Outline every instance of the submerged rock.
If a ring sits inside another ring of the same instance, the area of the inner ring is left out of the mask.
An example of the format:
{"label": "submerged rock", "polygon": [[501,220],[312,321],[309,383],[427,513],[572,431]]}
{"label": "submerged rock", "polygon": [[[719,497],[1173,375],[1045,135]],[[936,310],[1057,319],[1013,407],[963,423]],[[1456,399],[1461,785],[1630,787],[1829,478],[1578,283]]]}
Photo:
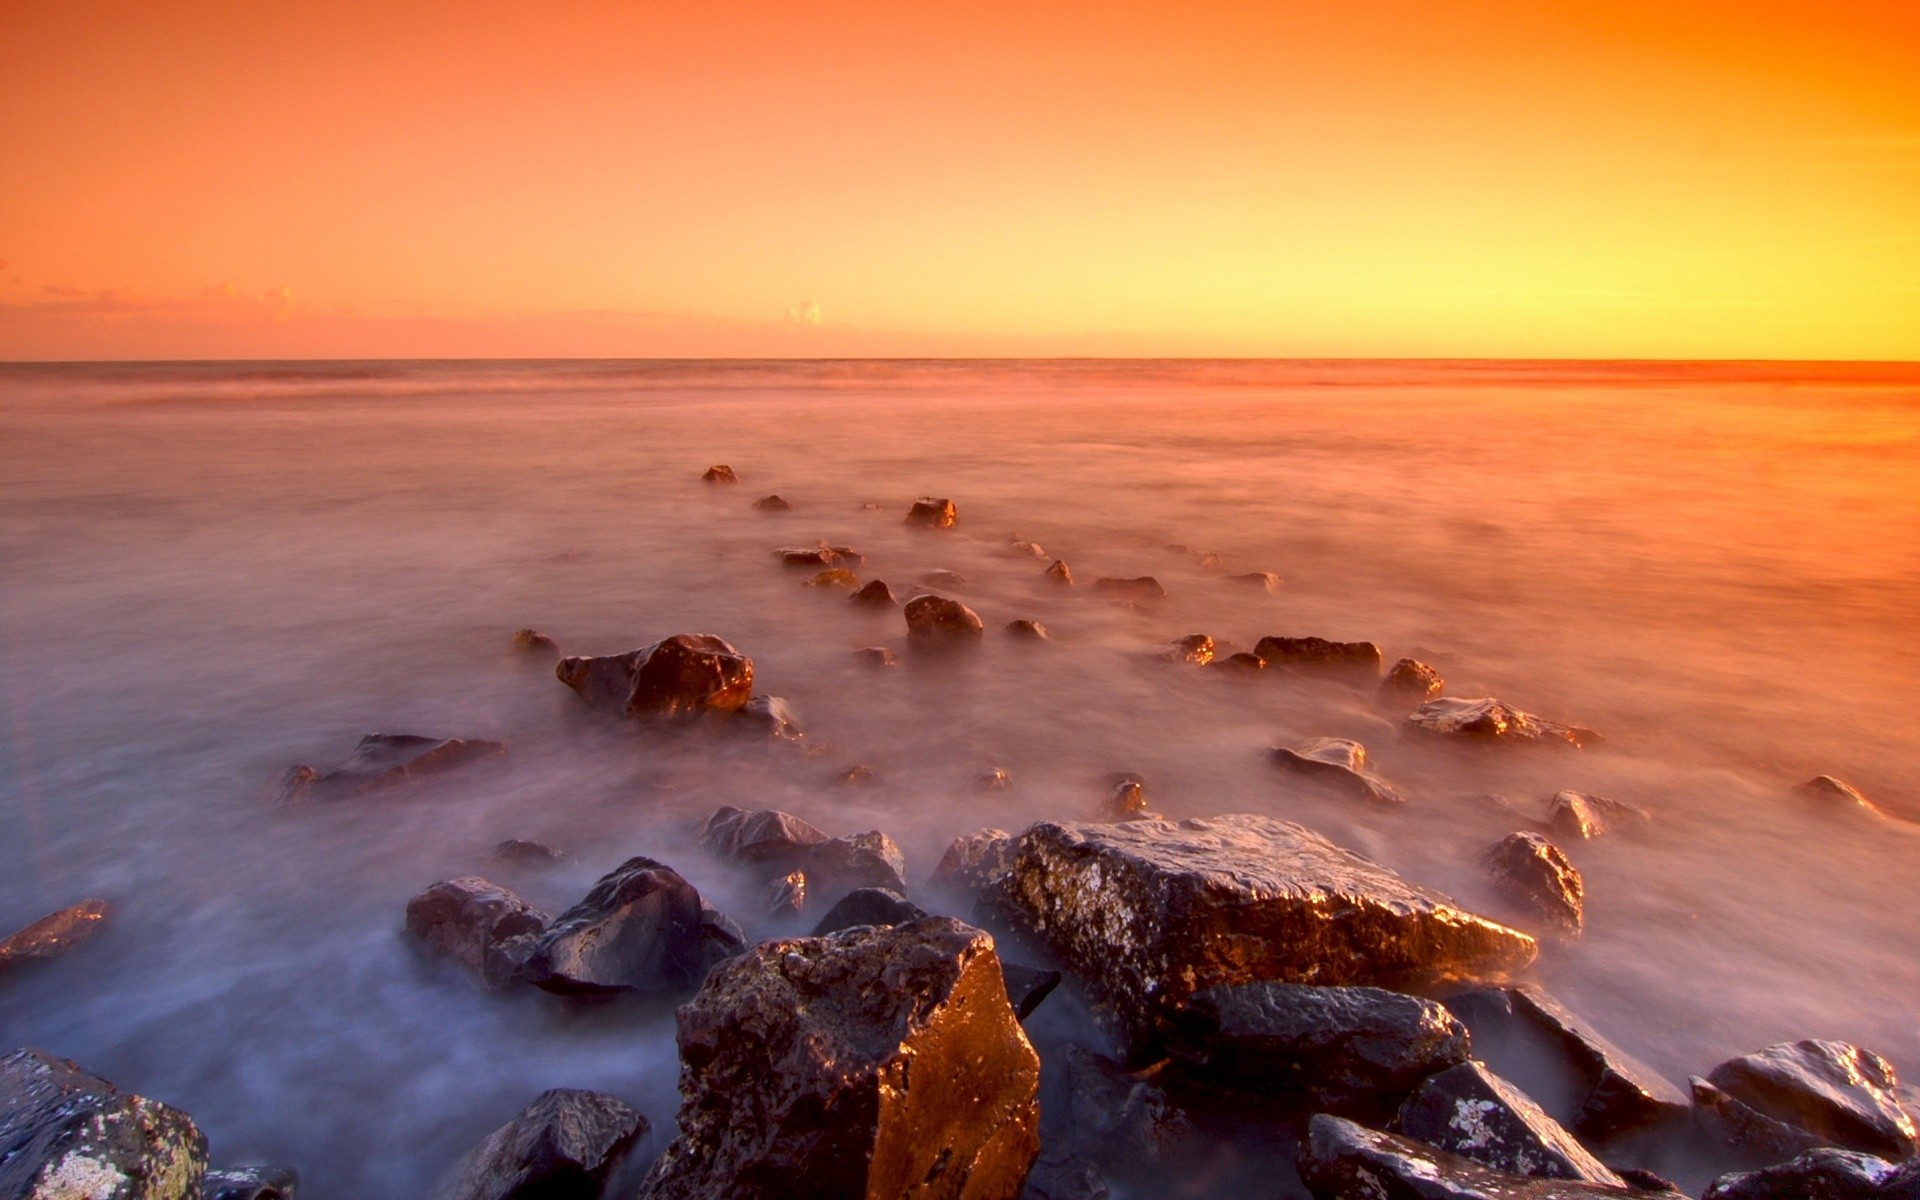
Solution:
{"label": "submerged rock", "polygon": [[1207,665],[1213,669],[1240,675],[1248,676],[1264,671],[1266,663],[1256,655],[1250,652],[1240,651],[1214,660]]}
{"label": "submerged rock", "polygon": [[929,879],[929,886],[952,891],[967,896],[976,896],[999,881],[1013,861],[1014,839],[1006,830],[986,828],[957,838],[948,846]]}
{"label": "submerged rock", "polygon": [[1069,1044],[1060,1051],[1065,1102],[1065,1124],[1071,1144],[1093,1157],[1110,1162],[1141,1164],[1162,1162],[1174,1158],[1195,1133],[1191,1122],[1172,1104],[1162,1088],[1142,1075],[1130,1073],[1120,1064],[1080,1045]]}
{"label": "submerged rock", "polygon": [[1135,772],[1124,772],[1113,778],[1101,814],[1108,819],[1123,820],[1132,819],[1147,811],[1148,801],[1145,777]]}
{"label": "submerged rock", "polygon": [[951,528],[957,522],[957,510],[951,499],[923,497],[914,502],[904,523],[914,526],[939,529]]}
{"label": "submerged rock", "polygon": [[1383,657],[1379,647],[1371,642],[1337,642],[1318,637],[1300,638],[1270,636],[1261,638],[1253,652],[1269,666],[1318,671],[1364,673],[1377,676],[1381,668]]}
{"label": "submerged rock", "polygon": [[284,804],[343,799],[402,785],[476,761],[505,755],[506,747],[500,742],[460,739],[442,739],[418,735],[372,733],[361,738],[348,762],[325,774],[303,764],[290,768],[282,775],[279,799]]}
{"label": "submerged rock", "polygon": [[599,880],[584,899],[555,919],[538,940],[524,967],[524,976],[542,989],[562,993],[592,993],[624,990],[667,993],[689,991],[699,986],[713,965],[741,951],[745,938],[733,923],[704,902],[695,888],[669,866],[638,855]]}
{"label": "submerged rock", "polygon": [[528,839],[507,839],[495,844],[490,856],[491,861],[511,867],[527,868],[551,865],[565,858],[563,852],[547,843]]}
{"label": "submerged rock", "polygon": [[453,959],[476,974],[488,988],[498,989],[513,981],[532,952],[536,938],[547,928],[549,917],[510,890],[475,875],[435,883],[411,899],[406,907],[406,931],[425,948]]}
{"label": "submerged rock", "polygon": [[549,657],[559,654],[560,648],[554,639],[532,628],[523,628],[513,634],[510,641],[511,648],[518,652]]}
{"label": "submerged rock", "polygon": [[1529,964],[1538,950],[1532,937],[1473,914],[1301,826],[1265,816],[1235,815],[1180,821],[1035,825],[1019,837],[1011,866],[985,898],[994,913],[1023,935],[1044,946],[1107,1010],[1135,1054],[1151,1049],[1192,994],[1212,987],[1265,980],[1381,986],[1501,975]]}
{"label": "submerged rock", "polygon": [[1840,809],[1854,811],[1877,817],[1885,817],[1885,813],[1851,785],[1831,775],[1820,775],[1806,782],[1800,789],[1803,794]]}
{"label": "submerged rock", "polygon": [[740,482],[733,468],[729,465],[722,464],[709,467],[702,475],[702,480],[710,484],[734,485]]}
{"label": "submerged rock", "polygon": [[814,929],[813,936],[819,937],[857,926],[892,926],[924,918],[929,914],[898,892],[883,888],[867,887],[854,889],[835,903]]}
{"label": "submerged rock", "polygon": [[858,576],[852,571],[844,568],[832,568],[818,573],[808,579],[804,585],[813,588],[841,588],[852,590],[859,588]]}
{"label": "submerged rock", "polygon": [[1061,585],[1071,586],[1074,582],[1070,567],[1062,560],[1054,560],[1043,573],[1042,577],[1050,582]]}
{"label": "submerged rock", "polygon": [[1216,650],[1214,639],[1207,634],[1192,634],[1176,640],[1165,650],[1165,656],[1172,661],[1196,665],[1206,665],[1213,660]]}
{"label": "submerged rock", "polygon": [[804,733],[789,702],[782,697],[761,695],[755,697],[740,709],[736,721],[739,728],[759,733],[771,739],[783,741],[798,741],[804,739]]}
{"label": "submerged rock", "polygon": [[1298,1168],[1302,1179],[1317,1200],[1601,1200],[1605,1198],[1638,1197],[1642,1200],[1686,1200],[1678,1191],[1649,1191],[1580,1181],[1525,1177],[1493,1170],[1471,1160],[1407,1138],[1368,1129],[1340,1117],[1322,1114],[1313,1117],[1299,1151]]}
{"label": "submerged rock", "polygon": [[1446,682],[1434,667],[1411,658],[1402,658],[1395,663],[1381,683],[1380,694],[1382,702],[1419,704],[1441,696]]}
{"label": "submerged rock", "polygon": [[1397,788],[1367,771],[1367,753],[1363,745],[1356,741],[1338,738],[1314,738],[1296,748],[1275,747],[1270,753],[1276,765],[1313,777],[1348,794],[1373,802],[1398,805],[1406,803],[1406,797]]}
{"label": "submerged rock", "polygon": [[897,601],[888,585],[883,581],[876,579],[870,581],[854,593],[849,599],[849,605],[874,608],[889,608],[897,606]]}
{"label": "submerged rock", "polygon": [[684,633],[621,655],[565,658],[558,664],[555,675],[593,707],[619,712],[628,717],[670,717],[735,712],[747,705],[752,695],[753,669],[751,661],[725,640],[713,635]]}
{"label": "submerged rock", "polygon": [[791,1197],[915,1197],[921,1200],[1013,1200],[1038,1152],[1037,1059],[1008,1003],[991,937],[950,918],[931,918],[888,928],[858,927],[827,937],[767,941],[714,971],[701,991],[678,1011],[678,1041],[682,1059],[680,1135],[654,1166],[638,1194],[646,1200],[773,1200]]}
{"label": "submerged rock", "polygon": [[294,1200],[298,1189],[298,1172],[291,1168],[270,1167],[242,1167],[208,1171],[202,1184],[201,1200]]}
{"label": "submerged rock", "polygon": [[1469,1158],[1492,1169],[1518,1175],[1565,1179],[1621,1187],[1627,1182],[1603,1164],[1523,1092],[1476,1061],[1466,1061],[1427,1078],[1402,1105],[1395,1124],[1398,1132],[1425,1144]]}
{"label": "submerged rock", "polygon": [[983,635],[984,625],[979,616],[964,603],[942,596],[929,594],[917,597],[907,603],[903,610],[910,638],[917,644],[974,640]]}
{"label": "submerged rock", "polygon": [[1270,592],[1279,590],[1283,581],[1276,573],[1264,571],[1255,571],[1237,574],[1230,577],[1234,581]]}
{"label": "submerged rock", "polygon": [[1705,1193],[1702,1200],[1920,1200],[1920,1161],[1897,1166],[1873,1155],[1830,1148],[1819,1148],[1786,1162],[1748,1173],[1727,1174],[1716,1180]]}
{"label": "submerged rock", "polygon": [[878,774],[870,767],[864,764],[855,764],[838,773],[833,779],[835,783],[844,787],[875,787],[880,781]]}
{"label": "submerged rock", "polygon": [[1019,1200],[1111,1200],[1112,1193],[1095,1163],[1079,1155],[1043,1149],[1033,1166]]}
{"label": "submerged rock", "polygon": [[1734,1100],[1765,1117],[1807,1132],[1823,1144],[1899,1160],[1912,1157],[1917,1149],[1914,1117],[1903,1108],[1893,1067],[1878,1055],[1842,1041],[1805,1040],[1779,1044],[1720,1064],[1707,1077],[1708,1082]]}
{"label": "submerged rock", "polygon": [[1163,586],[1151,575],[1132,578],[1117,578],[1109,577],[1097,578],[1092,585],[1096,594],[1106,598],[1138,603],[1156,601],[1164,598],[1167,594]]}
{"label": "submerged rock", "polygon": [[808,546],[793,546],[778,548],[772,552],[785,566],[802,569],[813,568],[832,568],[848,562],[858,565],[863,557],[845,548],[834,548],[823,542]]}
{"label": "submerged rock", "polygon": [[15,1050],[0,1061],[0,1196],[25,1200],[199,1200],[207,1163],[207,1141],[185,1112],[121,1090],[107,1081],[90,1075],[73,1062],[31,1048]]}
{"label": "submerged rock", "polygon": [[1063,977],[1059,971],[1032,967],[1002,960],[1003,975],[1009,1001],[1022,1022],[1055,990]]}
{"label": "submerged rock", "polygon": [[41,918],[0,941],[0,974],[29,962],[47,960],[63,954],[94,936],[112,913],[112,906],[104,899],[90,898]]}
{"label": "submerged rock", "polygon": [[1496,843],[1486,854],[1486,866],[1493,878],[1512,898],[1561,930],[1576,935],[1582,930],[1584,913],[1584,887],[1582,878],[1563,851],[1540,833],[1516,832]]}
{"label": "submerged rock", "polygon": [[1404,729],[1409,733],[1444,738],[1509,744],[1526,743],[1565,744],[1579,748],[1598,743],[1601,739],[1592,729],[1560,723],[1526,713],[1495,699],[1441,698],[1422,704],[1406,718]]}
{"label": "submerged rock", "polygon": [[966,586],[968,582],[965,577],[954,571],[947,569],[938,569],[922,574],[918,580],[921,585],[934,588],[956,588]]}
{"label": "submerged rock", "polygon": [[1545,821],[1550,831],[1564,837],[1590,839],[1625,830],[1643,829],[1651,824],[1651,818],[1645,810],[1624,802],[1569,790],[1562,790],[1551,797]]}
{"label": "submerged rock", "polygon": [[761,511],[774,512],[783,512],[791,509],[792,505],[777,494],[771,494],[754,502],[753,508]]}
{"label": "submerged rock", "polygon": [[507,1124],[492,1133],[463,1158],[451,1183],[437,1191],[435,1200],[598,1200],[609,1175],[649,1130],[647,1119],[625,1102],[610,1095],[571,1089],[555,1089],[545,1092]]}
{"label": "submerged rock", "polygon": [[975,782],[982,791],[1004,791],[1012,787],[1013,781],[1011,774],[1003,768],[992,768],[975,777]]}
{"label": "submerged rock", "polygon": [[1047,558],[1047,554],[1043,547],[1034,542],[1023,540],[1015,540],[1010,543],[1009,552],[1018,557]]}
{"label": "submerged rock", "polygon": [[884,646],[871,646],[854,651],[855,656],[865,665],[872,668],[886,668],[898,666],[898,659],[892,649]]}
{"label": "submerged rock", "polygon": [[1051,634],[1045,626],[1036,621],[1028,619],[1017,619],[1009,622],[1003,629],[1010,636],[1020,640],[1042,641],[1051,640]]}

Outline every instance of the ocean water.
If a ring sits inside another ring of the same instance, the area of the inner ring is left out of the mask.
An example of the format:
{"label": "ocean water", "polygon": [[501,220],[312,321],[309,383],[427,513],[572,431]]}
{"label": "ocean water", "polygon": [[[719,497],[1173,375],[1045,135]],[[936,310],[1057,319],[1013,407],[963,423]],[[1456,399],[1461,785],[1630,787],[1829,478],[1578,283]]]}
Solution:
{"label": "ocean water", "polygon": [[[1137,770],[1168,817],[1255,812],[1301,821],[1480,911],[1526,925],[1483,877],[1480,856],[1527,809],[1565,787],[1630,801],[1655,815],[1649,834],[1567,846],[1588,884],[1585,936],[1544,947],[1536,976],[1608,1035],[1680,1083],[1731,1055],[1800,1036],[1856,1040],[1920,1081],[1920,832],[1920,618],[1920,367],[1509,363],[415,363],[0,366],[0,927],[97,894],[119,909],[107,931],[67,958],[0,980],[0,1042],[41,1047],[194,1115],[217,1160],[292,1163],[316,1200],[419,1197],[466,1148],[548,1086],[594,1087],[627,1097],[670,1137],[677,1071],[670,1004],[584,1005],[530,992],[490,997],[401,935],[405,901],[435,879],[484,872],[556,912],[634,853],[668,860],[757,935],[791,931],[761,919],[757,890],[694,847],[694,829],[716,805],[785,808],[836,834],[880,827],[901,842],[916,886],[956,834],[1093,815],[1111,772]],[[507,638],[530,624],[573,653],[620,652],[676,632],[715,632],[752,656],[760,690],[789,698],[809,731],[806,749],[627,729],[599,720]],[[1439,667],[1453,696],[1491,695],[1606,736],[1587,752],[1481,752],[1406,741],[1362,687],[1173,667],[1154,651],[1193,631],[1240,650],[1267,634],[1368,640]],[[874,671],[851,652],[906,643],[900,615],[861,612],[777,563],[771,549],[822,538],[854,546],[896,590],[944,567],[990,630],[976,655]],[[271,784],[290,762],[332,767],[369,731],[495,738],[511,747],[506,763],[338,804],[277,808]],[[1317,736],[1357,737],[1411,802],[1384,812],[1271,768],[1266,750]],[[1168,598],[1136,609],[1045,584],[1015,535],[1070,563],[1077,577],[1154,575]],[[571,857],[546,872],[491,867],[488,848],[507,836],[547,839]],[[1820,772],[1852,781],[1892,819],[1832,810],[1795,791]],[[1071,996],[1035,1016],[1037,1040],[1095,1036]],[[901,523],[917,495],[952,497],[959,527],[931,534]],[[1247,1194],[1229,1172],[1194,1171],[1188,1195]],[[1049,626],[1052,642],[1020,643],[998,631],[1021,616]],[[712,488],[699,473],[724,461],[744,485]],[[875,787],[834,783],[854,763],[873,768]],[[1231,578],[1252,570],[1284,577],[1272,593]],[[750,507],[768,492],[794,503],[777,516]],[[989,768],[1010,772],[1007,791],[978,787]]]}

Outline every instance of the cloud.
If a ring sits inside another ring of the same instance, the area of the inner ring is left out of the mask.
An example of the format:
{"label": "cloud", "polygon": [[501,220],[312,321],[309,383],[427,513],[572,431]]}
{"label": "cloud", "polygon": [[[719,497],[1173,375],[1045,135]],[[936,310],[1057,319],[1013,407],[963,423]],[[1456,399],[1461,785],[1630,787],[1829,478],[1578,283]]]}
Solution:
{"label": "cloud", "polygon": [[785,323],[815,327],[820,326],[823,320],[822,309],[816,301],[804,300],[797,305],[786,310],[784,316]]}

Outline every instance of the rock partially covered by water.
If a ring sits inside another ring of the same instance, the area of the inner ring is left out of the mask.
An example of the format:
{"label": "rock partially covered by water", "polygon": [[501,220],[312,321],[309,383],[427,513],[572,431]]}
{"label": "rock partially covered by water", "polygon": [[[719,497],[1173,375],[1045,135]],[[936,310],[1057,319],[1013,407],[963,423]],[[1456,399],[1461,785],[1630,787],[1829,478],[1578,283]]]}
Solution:
{"label": "rock partially covered by water", "polygon": [[1019,837],[1012,865],[986,898],[996,916],[1049,951],[1108,1012],[1136,1054],[1153,1049],[1192,994],[1213,987],[1264,980],[1385,986],[1447,979],[1497,977],[1529,964],[1538,952],[1533,938],[1476,915],[1299,825],[1264,816],[1235,815],[1180,821],[1136,821],[1117,824],[1037,824]]}
{"label": "rock partially covered by water", "polygon": [[0,974],[26,963],[54,958],[66,952],[95,935],[112,912],[112,906],[104,899],[90,898],[41,918],[0,941]]}
{"label": "rock partially covered by water", "polygon": [[556,676],[591,706],[633,717],[669,717],[734,712],[744,707],[752,697],[753,669],[751,661],[723,639],[707,634],[681,634],[621,655],[563,658],[556,668]]}
{"label": "rock partially covered by water", "polygon": [[834,568],[819,572],[807,580],[803,586],[814,588],[837,588],[849,591],[856,590],[859,586],[858,576],[852,571],[844,568]]}
{"label": "rock partially covered by water", "polygon": [[991,937],[950,918],[930,918],[887,928],[861,927],[827,937],[767,941],[714,971],[701,991],[678,1011],[678,1041],[682,1059],[680,1135],[657,1162],[639,1193],[646,1200],[783,1200],[790,1197],[915,1197],[924,1200],[1015,1200],[1038,1150],[1037,1059],[1008,1003]]}
{"label": "rock partially covered by water", "polygon": [[937,595],[929,594],[917,597],[907,603],[903,610],[910,638],[917,643],[948,643],[978,639],[984,634],[984,625],[980,617],[970,608],[959,601]]}
{"label": "rock partially covered by water", "polygon": [[1071,570],[1063,560],[1053,560],[1042,574],[1042,578],[1057,585],[1071,586],[1074,582]]}
{"label": "rock partially covered by water", "polygon": [[1009,1000],[1019,1019],[1023,1021],[1056,989],[1063,977],[1059,971],[1039,968],[1003,961],[1003,974]]}
{"label": "rock partially covered by water", "polygon": [[374,733],[362,737],[350,758],[338,768],[324,773],[304,764],[290,768],[282,775],[279,798],[285,804],[342,799],[397,787],[477,761],[504,755],[507,748],[500,742],[462,739],[442,739],[419,735]]}
{"label": "rock partially covered by water", "polygon": [[739,480],[734,470],[730,465],[721,464],[709,467],[702,475],[702,479],[709,484],[730,485],[738,484]]}
{"label": "rock partially covered by water", "polygon": [[515,838],[500,841],[492,849],[489,860],[509,867],[530,868],[552,865],[565,857],[564,853],[550,844],[536,840]]}
{"label": "rock partially covered by water", "polygon": [[782,547],[774,550],[773,554],[781,559],[784,565],[796,568],[833,568],[848,564],[859,565],[864,557],[847,547],[834,547],[822,542],[811,545]]}
{"label": "rock partially covered by water", "polygon": [[1169,1048],[1197,1076],[1241,1091],[1265,1094],[1330,1111],[1363,1114],[1390,1112],[1423,1078],[1468,1060],[1471,1041],[1466,1027],[1437,1002],[1372,987],[1328,987],[1304,984],[1257,982],[1208,989],[1195,995],[1176,1021]]}
{"label": "rock partially covered by water", "polygon": [[1557,835],[1585,840],[1620,832],[1644,829],[1651,824],[1651,816],[1645,811],[1628,803],[1594,795],[1563,789],[1551,798],[1545,820],[1549,830]]}
{"label": "rock partially covered by water", "polygon": [[1147,813],[1149,800],[1144,776],[1134,772],[1124,772],[1112,777],[1101,813],[1103,817],[1113,820],[1129,820],[1136,819]]}
{"label": "rock partially covered by water", "polygon": [[1566,1179],[1619,1187],[1627,1185],[1518,1088],[1475,1061],[1465,1061],[1425,1080],[1402,1106],[1395,1125],[1399,1133],[1423,1143],[1466,1157],[1490,1168],[1517,1175]]}
{"label": "rock partially covered by water", "polygon": [[865,665],[872,668],[890,668],[898,665],[898,658],[891,648],[883,646],[872,646],[854,650],[855,657]]}
{"label": "rock partially covered by water", "polygon": [[89,1075],[76,1063],[33,1049],[19,1049],[0,1060],[0,1196],[25,1200],[199,1200],[207,1163],[207,1142],[188,1115],[158,1102],[121,1091],[108,1081]]}
{"label": "rock partially covered by water", "polygon": [[1381,649],[1372,642],[1338,642],[1318,637],[1303,638],[1268,636],[1260,639],[1253,652],[1269,666],[1307,670],[1378,675],[1383,661]]}
{"label": "rock partially covered by water", "polygon": [[1411,658],[1402,658],[1395,663],[1381,683],[1380,695],[1383,702],[1398,704],[1408,703],[1417,705],[1440,696],[1445,686],[1445,681],[1438,671],[1430,665]]}
{"label": "rock partially covered by water", "polygon": [[1112,1193],[1096,1164],[1080,1155],[1045,1149],[1035,1161],[1019,1200],[1111,1200]]}
{"label": "rock partially covered by water", "polygon": [[1707,1077],[1709,1083],[1743,1106],[1773,1120],[1806,1132],[1822,1144],[1899,1160],[1914,1156],[1916,1148],[1915,1121],[1902,1105],[1895,1071],[1883,1057],[1847,1043],[1821,1039],[1779,1044],[1720,1064]]}
{"label": "rock partially covered by water", "polygon": [[202,1200],[294,1200],[298,1189],[298,1173],[291,1168],[251,1166],[208,1171],[204,1178],[201,1194]]}
{"label": "rock partially covered by water", "polygon": [[1194,1125],[1173,1105],[1162,1088],[1142,1074],[1129,1073],[1121,1064],[1079,1045],[1069,1044],[1059,1051],[1065,1107],[1064,1125],[1071,1145],[1101,1161],[1139,1166],[1174,1159],[1194,1136]]}
{"label": "rock partially covered by water", "polygon": [[1119,578],[1105,577],[1096,579],[1092,585],[1096,594],[1106,598],[1138,603],[1156,601],[1164,598],[1167,594],[1163,586],[1151,575],[1132,578]]}
{"label": "rock partially covered by water", "polygon": [[1703,1196],[1703,1200],[1920,1200],[1920,1161],[1898,1165],[1871,1155],[1823,1147],[1786,1162],[1752,1172],[1725,1175],[1716,1180]]}
{"label": "rock partially covered by water", "polygon": [[897,606],[897,601],[888,585],[883,581],[876,579],[870,581],[855,592],[849,599],[849,605],[872,608],[891,608]]}
{"label": "rock partially covered by water", "polygon": [[1680,1192],[1644,1190],[1578,1181],[1526,1177],[1493,1170],[1466,1158],[1407,1138],[1370,1130],[1338,1116],[1315,1115],[1299,1151],[1298,1168],[1303,1181],[1317,1200],[1605,1200],[1633,1196],[1646,1200],[1686,1200]]}
{"label": "rock partially covered by water", "polygon": [[1017,640],[1043,641],[1052,639],[1050,632],[1042,623],[1029,619],[1016,619],[1008,623],[1004,628],[1005,633]]}
{"label": "rock partially covered by water", "polygon": [[753,506],[757,510],[768,512],[782,512],[790,510],[792,506],[789,502],[777,494],[771,494],[756,501]]}
{"label": "rock partially covered by water", "polygon": [[804,732],[792,707],[783,697],[761,695],[755,697],[739,710],[737,727],[780,741],[798,741],[804,739]]}
{"label": "rock partially covered by water", "polygon": [[493,1132],[461,1160],[451,1181],[436,1193],[436,1200],[598,1200],[609,1175],[650,1129],[645,1118],[628,1104],[613,1096],[581,1090],[557,1089],[546,1091],[509,1123]]}
{"label": "rock partially covered by water", "polygon": [[806,876],[805,893],[812,899],[837,898],[850,890],[864,887],[883,888],[904,894],[904,856],[889,836],[877,830],[834,839],[798,817],[776,810],[744,811],[727,805],[712,813],[701,835],[702,845],[716,855],[756,869],[769,878],[799,870]]}
{"label": "rock partially covered by water", "polygon": [[583,900],[557,917],[539,938],[523,969],[525,977],[543,989],[561,993],[594,993],[624,990],[665,993],[689,991],[699,986],[712,966],[741,950],[745,938],[733,923],[704,902],[695,888],[670,867],[646,857],[634,857],[598,881]]}
{"label": "rock partially covered by water", "polygon": [[453,959],[477,975],[487,987],[496,989],[512,982],[531,953],[537,938],[546,928],[550,918],[509,889],[474,875],[435,883],[410,900],[406,908],[406,931],[425,948]]}
{"label": "rock partially covered by water", "polygon": [[1406,803],[1406,796],[1397,788],[1369,772],[1366,748],[1356,740],[1336,738],[1314,738],[1296,748],[1276,747],[1270,752],[1276,765],[1309,776],[1356,797],[1378,803],[1398,805]]}
{"label": "rock partially covered by water", "polygon": [[914,502],[906,518],[906,524],[919,527],[940,529],[951,528],[957,522],[957,510],[951,499],[923,497]]}
{"label": "rock partially covered by water", "polygon": [[1279,590],[1283,582],[1278,574],[1266,571],[1252,571],[1231,576],[1232,581],[1270,592]]}
{"label": "rock partially covered by water", "polygon": [[1602,739],[1593,730],[1557,722],[1523,712],[1497,699],[1441,698],[1422,704],[1407,717],[1404,726],[1407,733],[1441,738],[1505,744],[1537,743],[1570,745],[1578,748],[1597,743]]}
{"label": "rock partially covered by water", "polygon": [[1852,811],[1875,817],[1884,817],[1885,813],[1853,786],[1831,775],[1820,775],[1801,785],[1801,793],[1843,811]]}
{"label": "rock partially covered by water", "polygon": [[1582,878],[1563,851],[1540,833],[1516,832],[1496,843],[1486,854],[1486,866],[1493,879],[1508,895],[1553,926],[1566,933],[1577,934],[1582,930],[1584,915],[1584,886]]}
{"label": "rock partially covered by water", "polygon": [[898,892],[883,888],[867,887],[854,889],[835,903],[814,929],[813,936],[819,937],[857,926],[890,926],[924,918],[929,914]]}
{"label": "rock partially covered by water", "polygon": [[953,891],[965,896],[976,896],[997,883],[1013,861],[1014,839],[1006,830],[987,828],[955,839],[947,848],[929,879],[929,886]]}
{"label": "rock partially covered by water", "polygon": [[1211,636],[1204,634],[1192,634],[1178,639],[1169,645],[1164,654],[1171,661],[1196,665],[1206,665],[1212,661],[1216,652],[1216,644]]}
{"label": "rock partially covered by water", "polygon": [[522,653],[547,657],[558,655],[560,648],[554,639],[532,628],[523,628],[513,634],[510,641],[511,648]]}

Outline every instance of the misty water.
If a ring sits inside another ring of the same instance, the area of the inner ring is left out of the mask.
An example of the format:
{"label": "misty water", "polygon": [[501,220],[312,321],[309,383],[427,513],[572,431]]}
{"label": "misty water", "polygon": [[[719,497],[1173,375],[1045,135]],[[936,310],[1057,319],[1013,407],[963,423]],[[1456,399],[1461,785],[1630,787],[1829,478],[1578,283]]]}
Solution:
{"label": "misty water", "polygon": [[[1633,802],[1655,815],[1650,834],[1568,845],[1588,884],[1585,936],[1544,946],[1535,976],[1607,1035],[1681,1084],[1728,1056],[1802,1036],[1855,1040],[1920,1079],[1919,836],[1920,658],[1920,370],[1883,368],[1247,363],[870,364],[418,363],[0,368],[0,933],[94,894],[118,906],[106,932],[63,959],[0,979],[0,1049],[34,1045],[193,1114],[220,1162],[287,1162],[315,1198],[418,1198],[469,1145],[549,1086],[620,1094],[670,1137],[677,1075],[670,1004],[585,1004],[531,991],[485,995],[455,966],[420,956],[400,932],[406,899],[439,878],[485,873],[556,913],[629,855],[667,860],[759,937],[798,929],[765,921],[760,892],[693,844],[698,823],[717,805],[784,808],[836,835],[880,827],[901,843],[917,886],[956,834],[1093,816],[1112,772],[1143,773],[1153,808],[1174,818],[1249,811],[1301,821],[1482,912],[1532,928],[1483,877],[1480,855],[1528,809],[1565,787]],[[1404,742],[1367,687],[1173,666],[1154,651],[1194,631],[1241,650],[1266,634],[1368,640],[1439,667],[1453,696],[1488,695],[1604,734],[1589,751],[1502,752]],[[677,632],[715,632],[752,656],[759,690],[789,699],[808,732],[799,749],[701,730],[668,735],[604,721],[508,641],[534,625],[571,653],[621,652]],[[905,588],[944,567],[989,627],[977,654],[931,661],[907,653],[900,614],[858,611],[769,552],[823,538],[867,555],[859,574]],[[291,762],[333,767],[370,731],[500,739],[508,759],[381,795],[289,808],[273,804],[273,778]],[[1411,803],[1387,812],[1272,768],[1266,750],[1317,736],[1356,737]],[[1068,562],[1077,577],[1154,575],[1168,598],[1136,608],[1048,584],[1015,535]],[[1895,819],[1836,810],[1794,790],[1820,772],[1853,782]],[[1040,1046],[1097,1034],[1063,990],[1029,1024]],[[548,840],[570,857],[545,871],[495,867],[488,850],[509,836]],[[935,534],[902,525],[917,495],[952,497],[960,525]],[[1247,1194],[1226,1169],[1194,1172],[1190,1194]],[[852,653],[876,644],[902,651],[898,668],[873,670]],[[999,632],[1024,616],[1055,635],[1036,645]],[[740,488],[702,484],[712,463],[733,465]],[[875,787],[833,781],[855,763],[873,768]],[[1285,579],[1272,593],[1232,578],[1254,570]],[[794,504],[784,515],[750,507],[775,491]]]}

